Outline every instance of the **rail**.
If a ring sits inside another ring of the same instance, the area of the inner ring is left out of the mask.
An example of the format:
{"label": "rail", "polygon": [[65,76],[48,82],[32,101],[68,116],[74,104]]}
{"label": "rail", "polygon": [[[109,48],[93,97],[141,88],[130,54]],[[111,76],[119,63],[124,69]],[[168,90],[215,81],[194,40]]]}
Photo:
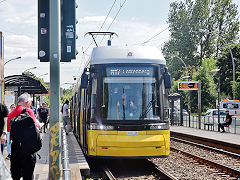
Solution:
{"label": "rail", "polygon": [[236,158],[239,158],[240,160],[240,155],[239,153],[235,153],[231,151],[223,150],[225,149],[213,147],[214,146],[216,145],[209,146],[204,144],[196,143],[196,142],[183,139],[174,137],[174,135],[172,135],[171,137],[171,141],[172,140],[178,141],[183,143],[192,145],[203,148],[209,150],[216,151],[214,152],[222,153],[227,155],[232,156]]}
{"label": "rail", "polygon": [[240,170],[227,166],[223,164],[221,164],[217,162],[215,162],[205,158],[192,154],[189,153],[185,151],[175,148],[171,147],[171,150],[178,152],[180,152],[186,156],[187,156],[196,160],[202,163],[207,164],[211,166],[226,172],[231,173],[229,174],[239,176],[240,174]]}
{"label": "rail", "polygon": [[106,167],[103,168],[103,169],[105,173],[109,179],[110,180],[116,180],[116,179],[110,170]]}
{"label": "rail", "polygon": [[63,128],[62,133],[62,151],[63,155],[62,153],[63,159],[62,157],[63,163],[63,179],[66,180],[70,180],[71,178],[71,171],[69,165],[68,149],[67,138],[65,130]]}

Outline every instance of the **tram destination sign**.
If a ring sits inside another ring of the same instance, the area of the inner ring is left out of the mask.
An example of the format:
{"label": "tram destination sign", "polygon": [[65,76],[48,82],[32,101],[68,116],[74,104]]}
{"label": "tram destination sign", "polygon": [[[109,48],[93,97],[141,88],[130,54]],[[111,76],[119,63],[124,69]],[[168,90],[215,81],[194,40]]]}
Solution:
{"label": "tram destination sign", "polygon": [[108,67],[106,68],[107,76],[121,77],[132,76],[137,77],[135,76],[152,77],[153,75],[153,67]]}
{"label": "tram destination sign", "polygon": [[196,81],[193,81],[189,82],[178,82],[178,90],[198,90],[198,82]]}

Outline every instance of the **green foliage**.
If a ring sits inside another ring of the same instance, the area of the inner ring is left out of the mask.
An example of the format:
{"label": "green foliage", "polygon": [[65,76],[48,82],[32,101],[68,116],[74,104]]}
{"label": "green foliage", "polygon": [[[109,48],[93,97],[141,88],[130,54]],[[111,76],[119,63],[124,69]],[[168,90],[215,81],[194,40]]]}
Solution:
{"label": "green foliage", "polygon": [[[226,45],[224,49],[223,47],[223,51],[221,55],[222,56],[219,56],[217,63],[218,68],[219,66],[220,71],[221,91],[225,93],[227,97],[225,97],[231,99],[232,95],[232,89],[233,89],[236,95],[240,92],[239,86],[238,84],[240,81],[240,43],[239,43],[237,44],[230,45],[231,50],[234,58],[235,68],[236,82],[237,82],[235,86],[232,88],[233,82],[233,66],[231,57],[230,52],[227,46]],[[234,98],[239,99],[240,99],[239,95]]]}
{"label": "green foliage", "polygon": [[[222,49],[223,42],[222,39],[223,37],[228,43],[232,42],[236,42],[237,37],[239,30],[239,22],[237,14],[237,6],[230,0],[184,0],[186,1],[175,2],[171,3],[168,21],[171,34],[170,40],[166,42],[162,50],[174,55],[178,56],[183,59],[187,66],[193,66],[197,67],[201,66],[203,57],[204,58],[216,57]],[[180,70],[182,66],[181,62],[174,60],[170,57],[166,57],[168,66],[170,72],[174,78],[179,79],[181,75]],[[206,29],[211,33],[207,35],[198,31],[201,29]]]}
{"label": "green foliage", "polygon": [[[217,81],[218,77],[214,74],[210,74],[210,70],[219,68],[220,70],[221,97],[224,98],[232,96],[232,89],[235,93],[237,98],[239,99],[240,86],[238,82],[240,82],[240,76],[238,76],[240,69],[240,54],[239,44],[231,45],[236,66],[236,75],[237,83],[234,86],[232,82],[232,65],[229,51],[225,45],[225,41],[229,44],[236,43],[239,31],[239,19],[236,5],[234,4],[232,0],[184,0],[171,3],[168,21],[170,34],[170,40],[166,42],[163,48],[163,52],[168,52],[165,57],[169,71],[176,82],[179,81],[182,76],[186,75],[186,71],[184,65],[179,59],[180,58],[185,62],[192,80],[201,80],[202,84],[202,108],[204,112],[208,108],[215,107],[217,96]],[[191,99],[191,106],[193,111],[197,113],[197,91],[190,91]],[[179,92],[183,95],[185,109],[187,102],[187,92]],[[177,87],[174,83],[174,85],[170,92],[178,92]],[[201,29],[207,29],[210,33],[206,34],[199,31]]]}
{"label": "green foliage", "polygon": [[63,89],[63,94],[61,98],[61,104],[63,104],[66,100],[70,100],[68,101],[70,102],[72,95],[72,89]]}
{"label": "green foliage", "polygon": [[[202,65],[198,70],[198,71],[193,74],[193,80],[196,81],[201,81],[201,96],[202,112],[204,112],[208,109],[211,108],[215,108],[215,103],[217,98],[217,94],[216,87],[217,89],[217,84],[214,83],[214,75],[210,73],[211,70],[216,69],[216,68],[215,64],[216,60],[206,58],[208,59],[203,59],[203,61]],[[198,102],[198,92],[196,91],[192,91],[190,92],[191,100],[191,108],[192,112],[197,112],[198,110],[198,104],[195,102]]]}
{"label": "green foliage", "polygon": [[233,91],[235,94],[235,98],[236,100],[240,100],[240,82],[236,82],[233,86]]}

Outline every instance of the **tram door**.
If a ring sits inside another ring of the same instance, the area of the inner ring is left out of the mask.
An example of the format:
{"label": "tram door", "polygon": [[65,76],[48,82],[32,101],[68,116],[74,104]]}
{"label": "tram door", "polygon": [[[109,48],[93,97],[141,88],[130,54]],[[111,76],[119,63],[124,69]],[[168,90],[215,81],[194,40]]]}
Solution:
{"label": "tram door", "polygon": [[87,152],[87,148],[88,150],[87,145],[87,117],[88,119],[87,111],[88,107],[87,109],[88,103],[87,90],[85,89],[83,89],[83,102],[82,106],[83,104],[82,112],[83,116],[82,123],[82,130],[81,128],[82,134],[83,150],[86,154]]}

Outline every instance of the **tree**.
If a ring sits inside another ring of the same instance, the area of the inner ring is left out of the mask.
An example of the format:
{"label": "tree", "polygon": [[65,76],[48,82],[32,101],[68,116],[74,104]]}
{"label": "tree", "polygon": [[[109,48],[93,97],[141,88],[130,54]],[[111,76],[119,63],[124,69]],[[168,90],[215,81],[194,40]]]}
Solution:
{"label": "tree", "polygon": [[[196,40],[194,36],[191,32],[193,32],[193,31],[190,19],[191,19],[191,14],[193,7],[193,2],[190,0],[186,0],[185,3],[181,2],[177,2],[171,3],[170,8],[170,13],[168,21],[169,25],[169,29],[171,33],[171,39],[164,45],[163,50],[164,51],[169,53],[175,55],[179,56],[187,65],[191,65],[196,64],[196,62],[194,58],[194,55],[197,50],[197,45]],[[170,59],[170,57],[166,57],[168,64],[169,70],[173,76],[179,80],[180,76],[178,72],[179,68],[183,64],[179,61],[174,61],[174,64]]]}
{"label": "tree", "polygon": [[[239,31],[239,21],[237,15],[237,6],[230,0],[184,0],[186,1],[175,2],[171,3],[170,8],[169,18],[168,19],[170,35],[170,40],[166,42],[163,48],[163,51],[173,54],[177,55],[184,60],[184,62],[188,65],[197,67],[201,66],[203,58],[217,57],[222,48],[222,37],[228,42],[235,42]],[[170,73],[177,79],[180,78],[179,71],[180,62],[176,63],[171,63],[168,56],[166,57],[168,64]],[[210,34],[199,33],[199,29],[205,29],[209,30]]]}
{"label": "tree", "polygon": [[211,29],[211,32],[216,32],[217,36],[217,38],[216,57],[218,56],[222,49],[222,45],[224,48],[225,44],[222,39],[223,38],[230,44],[234,43],[237,39],[237,35],[239,31],[239,23],[237,7],[232,1],[233,0],[214,0],[214,7],[212,11],[212,13],[214,17],[214,29]]}
{"label": "tree", "polygon": [[[201,67],[197,71],[193,73],[193,80],[198,81],[200,80],[201,82],[201,96],[202,112],[203,112],[210,108],[216,107],[217,91],[216,89],[218,84],[214,83],[214,75],[210,73],[210,71],[217,68],[215,64],[216,62],[217,61],[211,58],[205,58],[207,59],[203,59],[203,62]],[[192,91],[190,92],[191,100],[191,107],[192,112],[197,112],[198,108],[198,104],[195,102],[198,102],[198,98],[197,91]]]}
{"label": "tree", "polygon": [[61,98],[61,102],[62,104],[67,100],[69,100],[70,102],[72,95],[72,89],[63,89],[63,94]]}
{"label": "tree", "polygon": [[232,96],[232,88],[236,95],[236,99],[240,99],[239,93],[240,91],[239,85],[240,81],[240,43],[238,43],[236,44],[230,45],[231,50],[233,55],[235,64],[236,80],[236,84],[234,85],[232,81],[233,79],[233,70],[232,61],[229,50],[227,46],[224,47],[221,56],[219,56],[217,63],[216,63],[220,70],[220,77],[221,87],[221,91],[225,93],[227,97],[225,97],[230,99]]}

